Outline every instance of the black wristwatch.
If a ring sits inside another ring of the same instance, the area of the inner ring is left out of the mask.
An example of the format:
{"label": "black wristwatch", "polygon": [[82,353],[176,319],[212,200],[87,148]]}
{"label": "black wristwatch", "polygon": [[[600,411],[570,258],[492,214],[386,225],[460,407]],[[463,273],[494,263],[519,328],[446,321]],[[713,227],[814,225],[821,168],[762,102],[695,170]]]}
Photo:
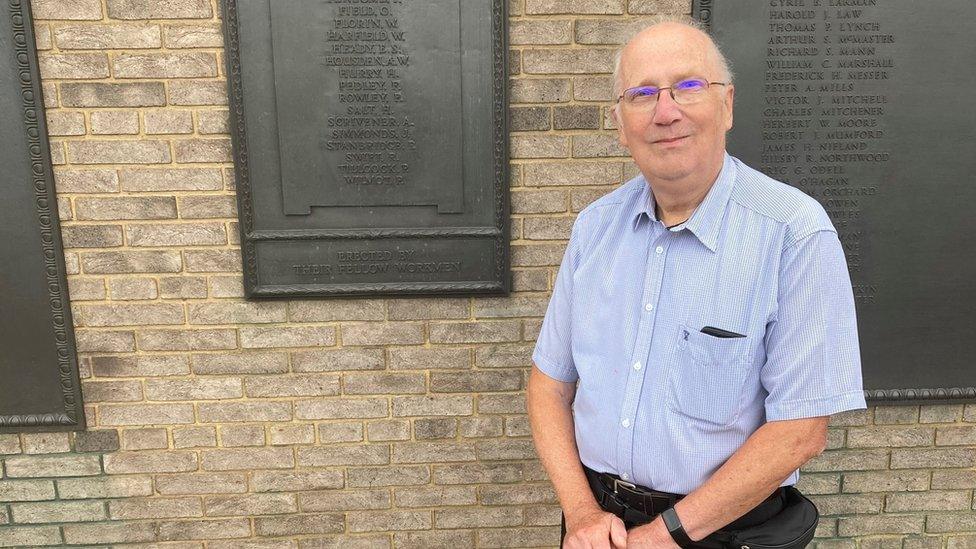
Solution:
{"label": "black wristwatch", "polygon": [[680,521],[675,509],[671,507],[661,513],[662,518],[670,534],[674,540],[680,547],[685,548],[692,546],[694,542],[689,538]]}

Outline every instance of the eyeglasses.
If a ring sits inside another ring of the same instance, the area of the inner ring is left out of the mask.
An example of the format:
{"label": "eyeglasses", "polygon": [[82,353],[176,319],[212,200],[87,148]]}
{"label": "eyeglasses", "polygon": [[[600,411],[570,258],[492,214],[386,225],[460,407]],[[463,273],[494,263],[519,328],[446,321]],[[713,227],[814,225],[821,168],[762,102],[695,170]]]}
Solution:
{"label": "eyeglasses", "polygon": [[617,102],[623,102],[626,106],[644,109],[649,109],[656,105],[660,92],[668,90],[673,100],[680,105],[686,105],[695,103],[703,99],[710,85],[719,85],[726,86],[731,83],[719,82],[711,82],[698,78],[690,78],[667,87],[639,86],[627,89],[617,98]]}

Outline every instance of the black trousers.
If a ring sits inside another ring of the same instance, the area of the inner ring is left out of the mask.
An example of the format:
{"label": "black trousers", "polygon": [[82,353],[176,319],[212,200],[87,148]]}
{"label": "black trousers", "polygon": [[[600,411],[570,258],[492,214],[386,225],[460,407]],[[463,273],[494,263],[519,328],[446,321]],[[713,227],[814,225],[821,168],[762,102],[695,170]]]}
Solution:
{"label": "black trousers", "polygon": [[[765,500],[748,512],[721,529],[726,530],[737,530],[760,524],[779,513],[784,508],[786,501],[786,496],[783,488],[779,488]],[[605,503],[609,500],[607,496],[612,495],[612,489],[598,479],[598,473],[583,466],[596,500],[604,510],[612,512]],[[615,513],[624,521],[627,530],[651,522],[663,509],[655,509],[653,514],[648,514],[631,508],[626,514],[622,512]],[[711,534],[695,543],[694,547],[698,549],[724,549],[726,545]],[[660,492],[653,492],[664,496],[669,496],[676,500],[680,500],[685,495]],[[561,520],[561,544],[566,534],[565,514]],[[638,487],[646,491],[645,487]]]}

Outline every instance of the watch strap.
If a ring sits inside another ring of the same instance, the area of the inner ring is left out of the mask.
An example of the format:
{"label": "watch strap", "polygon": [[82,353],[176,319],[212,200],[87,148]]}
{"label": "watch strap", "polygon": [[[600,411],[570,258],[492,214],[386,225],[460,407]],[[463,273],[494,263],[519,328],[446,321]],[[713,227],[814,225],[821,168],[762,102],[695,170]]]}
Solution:
{"label": "watch strap", "polygon": [[661,513],[662,518],[672,538],[680,547],[684,548],[691,547],[694,543],[688,536],[674,508],[670,507]]}

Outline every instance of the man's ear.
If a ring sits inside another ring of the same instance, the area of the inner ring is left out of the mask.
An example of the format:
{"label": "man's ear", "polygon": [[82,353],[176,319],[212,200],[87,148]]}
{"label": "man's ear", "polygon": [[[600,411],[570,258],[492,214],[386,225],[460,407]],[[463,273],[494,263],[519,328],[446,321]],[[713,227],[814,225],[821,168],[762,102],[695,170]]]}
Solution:
{"label": "man's ear", "polygon": [[731,84],[726,86],[727,90],[724,100],[725,102],[727,113],[726,127],[727,131],[732,129],[734,120],[733,116],[734,98],[734,94],[735,90],[734,85]]}
{"label": "man's ear", "polygon": [[622,127],[622,122],[619,109],[620,105],[619,102],[610,107],[611,116],[617,128],[619,142],[624,148],[628,147],[626,137]]}

